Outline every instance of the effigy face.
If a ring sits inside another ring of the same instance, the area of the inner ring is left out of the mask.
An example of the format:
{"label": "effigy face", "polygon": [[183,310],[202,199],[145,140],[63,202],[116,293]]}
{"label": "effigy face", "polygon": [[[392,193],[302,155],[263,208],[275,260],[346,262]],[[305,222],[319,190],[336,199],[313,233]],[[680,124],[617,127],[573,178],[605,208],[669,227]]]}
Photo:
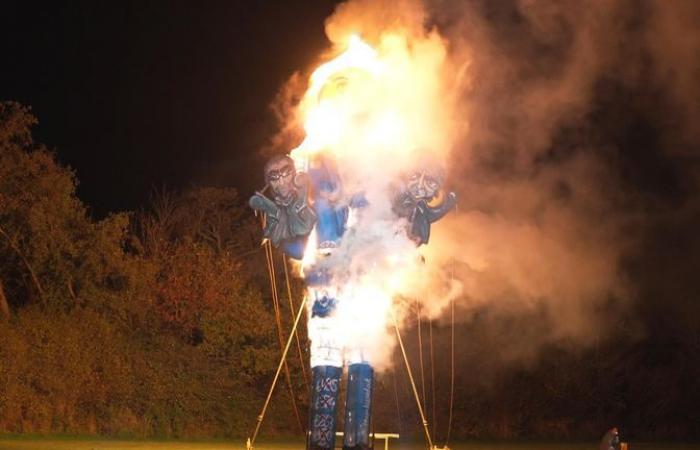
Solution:
{"label": "effigy face", "polygon": [[406,181],[407,190],[415,200],[422,200],[429,201],[436,197],[441,187],[441,182],[434,174],[428,173],[428,171],[422,170],[411,173]]}
{"label": "effigy face", "polygon": [[302,257],[306,239],[316,223],[316,214],[308,203],[307,192],[308,178],[302,173],[297,173],[292,159],[286,155],[273,157],[265,166],[264,170],[265,180],[273,195],[271,199],[264,195],[264,190],[256,193],[250,198],[249,203],[254,210],[264,212],[266,216],[266,225],[263,235],[275,246],[284,245],[287,253],[294,258],[298,259]]}
{"label": "effigy face", "polygon": [[[456,196],[453,192],[443,193],[444,171],[432,161],[424,160],[412,171],[402,178],[402,184],[393,201],[392,210],[397,216],[408,220],[408,236],[419,245],[427,244],[429,240],[431,224],[442,218],[456,204]],[[438,205],[430,204],[437,198],[442,198]]]}
{"label": "effigy face", "polygon": [[274,158],[269,161],[265,167],[265,179],[276,196],[282,199],[288,199],[294,194],[296,189],[294,182],[296,172],[293,160],[286,156]]}

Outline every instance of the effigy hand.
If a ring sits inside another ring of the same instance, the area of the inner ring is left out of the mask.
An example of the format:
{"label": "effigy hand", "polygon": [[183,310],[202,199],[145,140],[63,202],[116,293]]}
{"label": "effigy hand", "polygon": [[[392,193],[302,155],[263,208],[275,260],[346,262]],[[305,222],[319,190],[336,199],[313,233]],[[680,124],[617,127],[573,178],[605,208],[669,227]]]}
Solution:
{"label": "effigy hand", "polygon": [[249,204],[251,208],[257,211],[261,211],[265,213],[269,218],[277,218],[279,214],[280,207],[273,201],[261,194],[256,192],[249,200]]}
{"label": "effigy hand", "polygon": [[449,192],[444,199],[439,205],[435,206],[431,206],[425,205],[425,211],[426,217],[430,223],[436,222],[446,215],[456,204],[456,194],[453,192]]}

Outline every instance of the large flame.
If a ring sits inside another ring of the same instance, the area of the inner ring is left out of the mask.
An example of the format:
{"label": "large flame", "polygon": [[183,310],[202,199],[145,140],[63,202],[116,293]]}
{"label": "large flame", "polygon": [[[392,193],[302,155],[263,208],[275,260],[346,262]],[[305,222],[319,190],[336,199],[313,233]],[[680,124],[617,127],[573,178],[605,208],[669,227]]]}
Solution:
{"label": "large flame", "polygon": [[433,128],[436,123],[447,122],[444,112],[437,101],[442,87],[439,70],[445,57],[443,45],[437,36],[430,36],[423,41],[410,42],[407,36],[397,33],[384,34],[377,48],[372,47],[355,34],[349,35],[346,50],[335,58],[319,66],[310,76],[308,89],[303,98],[299,110],[306,136],[302,144],[290,153],[301,167],[305,166],[309,157],[321,151],[328,151],[340,160],[361,158],[363,166],[368,167],[370,162],[391,161],[395,164],[409,162],[410,154],[417,149],[428,149],[431,153],[444,154],[447,141],[444,125]]}
{"label": "large flame", "polygon": [[339,325],[335,328],[340,340],[353,348],[363,348],[363,356],[380,365],[393,347],[393,339],[387,339],[386,328],[393,299],[413,296],[426,284],[427,270],[414,244],[405,234],[406,223],[398,219],[391,211],[392,189],[403,171],[415,166],[421,158],[428,157],[442,161],[447,151],[447,119],[444,114],[441,75],[445,53],[443,42],[435,34],[412,39],[401,33],[388,33],[381,36],[375,49],[353,33],[347,40],[345,50],[333,59],[320,65],[309,78],[309,86],[297,110],[306,135],[302,143],[290,153],[299,170],[307,170],[316,155],[323,153],[336,161],[343,189],[338,195],[338,203],[347,202],[355,193],[362,192],[370,205],[351,212],[351,219],[340,247],[330,256],[317,253],[315,235],[310,239],[302,263],[302,268],[326,262],[333,272],[333,285],[340,299],[335,319]]}
{"label": "large flame", "polygon": [[363,125],[366,129],[364,136],[355,135],[352,139],[356,145],[363,139],[386,135],[388,130],[383,130],[384,124],[382,118],[366,116],[383,108],[385,114],[391,114],[387,110],[390,106],[386,102],[372,101],[371,95],[387,68],[374,49],[355,35],[351,35],[347,50],[334,59],[323,64],[314,71],[310,78],[310,85],[301,106],[306,137],[302,144],[291,153],[295,160],[304,159],[324,149],[328,149],[338,155],[349,147],[343,143],[348,138],[347,134],[360,125],[360,121],[365,121]]}

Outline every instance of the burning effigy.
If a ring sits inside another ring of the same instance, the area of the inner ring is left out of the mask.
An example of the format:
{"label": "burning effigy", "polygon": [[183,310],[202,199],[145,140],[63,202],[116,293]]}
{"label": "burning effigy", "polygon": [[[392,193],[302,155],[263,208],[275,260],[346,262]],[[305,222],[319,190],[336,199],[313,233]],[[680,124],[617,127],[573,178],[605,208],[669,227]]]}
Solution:
{"label": "burning effigy", "polygon": [[[446,190],[440,134],[423,132],[436,117],[421,96],[435,97],[430,80],[407,65],[412,50],[404,36],[389,34],[383,37],[377,50],[354,35],[348,37],[346,50],[314,71],[299,110],[305,133],[304,141],[286,155],[273,156],[265,166],[266,189],[251,196],[250,207],[265,214],[264,238],[298,263],[307,288],[307,310],[312,378],[307,449],[313,450],[334,449],[343,367],[348,366],[343,445],[345,449],[371,449],[370,425],[373,382],[376,369],[394,348],[385,331],[396,299],[410,289],[410,282],[423,276],[425,262],[419,247],[429,243],[431,225],[450,211],[456,204],[455,194]],[[431,46],[430,38],[422,46]]]}

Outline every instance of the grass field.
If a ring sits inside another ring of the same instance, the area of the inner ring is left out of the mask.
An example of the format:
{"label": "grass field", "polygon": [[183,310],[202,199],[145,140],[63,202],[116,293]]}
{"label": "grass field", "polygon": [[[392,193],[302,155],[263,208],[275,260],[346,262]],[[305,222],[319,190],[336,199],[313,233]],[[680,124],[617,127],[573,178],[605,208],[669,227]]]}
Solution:
{"label": "grass field", "polygon": [[[6,438],[0,437],[0,450],[245,450],[245,443],[230,441],[137,441],[104,439],[72,438],[49,438],[20,436]],[[458,442],[451,445],[452,450],[580,450],[588,449],[597,450],[598,446],[596,442],[578,442],[574,443],[554,442],[539,443],[531,442]],[[638,450],[700,450],[700,444],[631,443],[630,449]],[[262,450],[303,450],[305,444],[299,440],[278,441],[260,441],[256,448]],[[392,450],[424,450],[426,446],[422,443],[394,442],[388,447]],[[383,450],[383,445],[377,445],[376,450]]]}
{"label": "grass field", "polygon": [[[245,450],[245,442],[227,441],[156,441],[122,440],[79,438],[50,438],[21,436],[17,437],[0,437],[0,450]],[[578,443],[552,442],[460,442],[451,445],[451,450],[597,450],[598,446],[596,442]],[[631,450],[700,450],[700,444],[640,443],[633,443],[629,444]],[[255,447],[260,450],[303,450],[305,444],[300,440],[275,441],[260,441]],[[388,447],[392,450],[425,450],[425,445],[420,442],[416,443],[394,442]],[[383,450],[383,444],[377,444],[375,450]]]}

